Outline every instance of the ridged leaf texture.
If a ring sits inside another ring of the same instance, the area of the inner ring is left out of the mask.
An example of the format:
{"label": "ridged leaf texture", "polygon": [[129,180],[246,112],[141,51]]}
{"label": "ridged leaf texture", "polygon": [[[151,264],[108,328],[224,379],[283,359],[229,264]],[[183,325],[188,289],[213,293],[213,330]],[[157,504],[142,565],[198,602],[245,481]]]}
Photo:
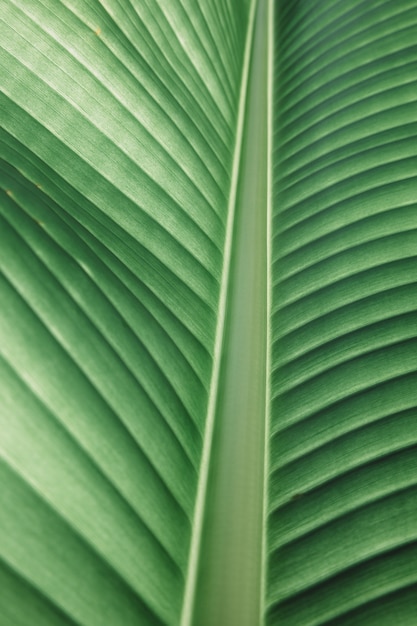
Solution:
{"label": "ridged leaf texture", "polygon": [[273,309],[272,314],[272,404],[270,490],[268,624],[303,625],[415,624],[417,615],[416,522],[417,518],[416,305],[415,297],[417,226],[416,130],[417,8],[414,2],[302,2],[280,3],[276,13],[275,66]]}
{"label": "ridged leaf texture", "polygon": [[2,0],[0,30],[0,494],[0,626],[137,626],[141,625],[222,626],[416,625],[417,617],[417,289],[417,155],[417,8],[414,1],[254,0]]}
{"label": "ridged leaf texture", "polygon": [[1,298],[2,461],[0,521],[5,588],[1,621],[5,624],[29,623],[126,624],[178,623],[181,610],[210,380],[221,272],[247,9],[222,1],[201,7],[196,2],[32,1],[2,2],[1,56],[2,94]]}

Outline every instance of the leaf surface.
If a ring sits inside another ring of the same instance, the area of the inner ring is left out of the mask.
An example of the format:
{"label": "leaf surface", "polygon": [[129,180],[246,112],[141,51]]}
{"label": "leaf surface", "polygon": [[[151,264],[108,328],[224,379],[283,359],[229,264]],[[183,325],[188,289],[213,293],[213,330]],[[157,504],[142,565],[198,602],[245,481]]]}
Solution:
{"label": "leaf surface", "polygon": [[272,346],[272,417],[269,510],[269,582],[267,623],[292,625],[401,623],[414,624],[416,605],[411,598],[415,585],[416,497],[415,356],[417,327],[415,321],[416,214],[415,105],[415,7],[409,2],[298,3],[294,12],[280,2],[276,11],[275,86],[274,212]]}
{"label": "leaf surface", "polygon": [[[38,612],[36,623],[129,624],[178,623],[182,607],[211,376],[227,212],[247,9],[222,0],[203,8],[192,2],[64,2],[18,0],[3,4],[0,59],[2,86],[0,245],[1,278],[0,365],[2,372],[2,467],[1,556],[7,596],[4,602],[8,623],[33,623],[32,610]],[[15,604],[20,592],[29,598],[27,603]]]}

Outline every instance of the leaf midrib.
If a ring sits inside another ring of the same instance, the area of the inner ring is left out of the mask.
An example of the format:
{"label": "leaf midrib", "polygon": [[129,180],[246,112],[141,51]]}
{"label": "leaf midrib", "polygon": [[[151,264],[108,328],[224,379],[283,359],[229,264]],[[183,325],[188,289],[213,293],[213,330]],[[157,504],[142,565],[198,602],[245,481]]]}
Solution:
{"label": "leaf midrib", "polygon": [[213,430],[204,505],[193,622],[198,625],[239,623],[252,626],[262,621],[264,584],[263,571],[265,556],[263,548],[264,532],[265,429],[266,397],[268,276],[267,267],[267,174],[268,122],[267,65],[268,41],[266,35],[267,1],[256,2],[257,14],[256,26],[250,21],[250,28],[254,28],[250,62],[250,75],[244,101],[239,104],[245,109],[244,139],[238,155],[235,151],[234,175],[235,187],[232,191],[229,206],[230,231],[231,258],[224,303],[227,310],[220,353],[217,353],[220,379],[213,397]]}

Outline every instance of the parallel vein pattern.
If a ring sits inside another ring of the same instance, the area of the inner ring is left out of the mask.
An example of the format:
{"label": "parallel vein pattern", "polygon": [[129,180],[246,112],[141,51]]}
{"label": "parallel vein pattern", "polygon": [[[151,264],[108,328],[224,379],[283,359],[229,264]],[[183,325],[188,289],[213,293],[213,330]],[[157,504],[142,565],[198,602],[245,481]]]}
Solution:
{"label": "parallel vein pattern", "polygon": [[417,110],[416,106],[417,10],[413,1],[300,2],[279,2],[276,9],[275,116],[275,195],[273,262],[273,343],[271,463],[270,471],[268,624],[298,625],[416,624],[417,547],[417,254]]}
{"label": "parallel vein pattern", "polygon": [[0,150],[0,316],[1,444],[0,564],[2,624],[150,625],[178,623],[183,596],[211,370],[239,89],[248,5],[225,0],[202,4],[189,0],[154,1],[14,0],[2,3],[0,70],[2,76]]}

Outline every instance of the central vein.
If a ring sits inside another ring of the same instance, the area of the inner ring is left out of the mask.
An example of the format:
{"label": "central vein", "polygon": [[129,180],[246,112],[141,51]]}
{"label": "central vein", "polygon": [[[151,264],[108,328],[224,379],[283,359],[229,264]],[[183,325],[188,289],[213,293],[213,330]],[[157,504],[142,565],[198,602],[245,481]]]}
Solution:
{"label": "central vein", "polygon": [[257,11],[246,105],[245,125],[239,173],[227,306],[226,323],[207,492],[194,613],[194,626],[256,626],[260,621],[262,598],[262,561],[265,439],[267,336],[267,43],[266,2],[260,1]]}

